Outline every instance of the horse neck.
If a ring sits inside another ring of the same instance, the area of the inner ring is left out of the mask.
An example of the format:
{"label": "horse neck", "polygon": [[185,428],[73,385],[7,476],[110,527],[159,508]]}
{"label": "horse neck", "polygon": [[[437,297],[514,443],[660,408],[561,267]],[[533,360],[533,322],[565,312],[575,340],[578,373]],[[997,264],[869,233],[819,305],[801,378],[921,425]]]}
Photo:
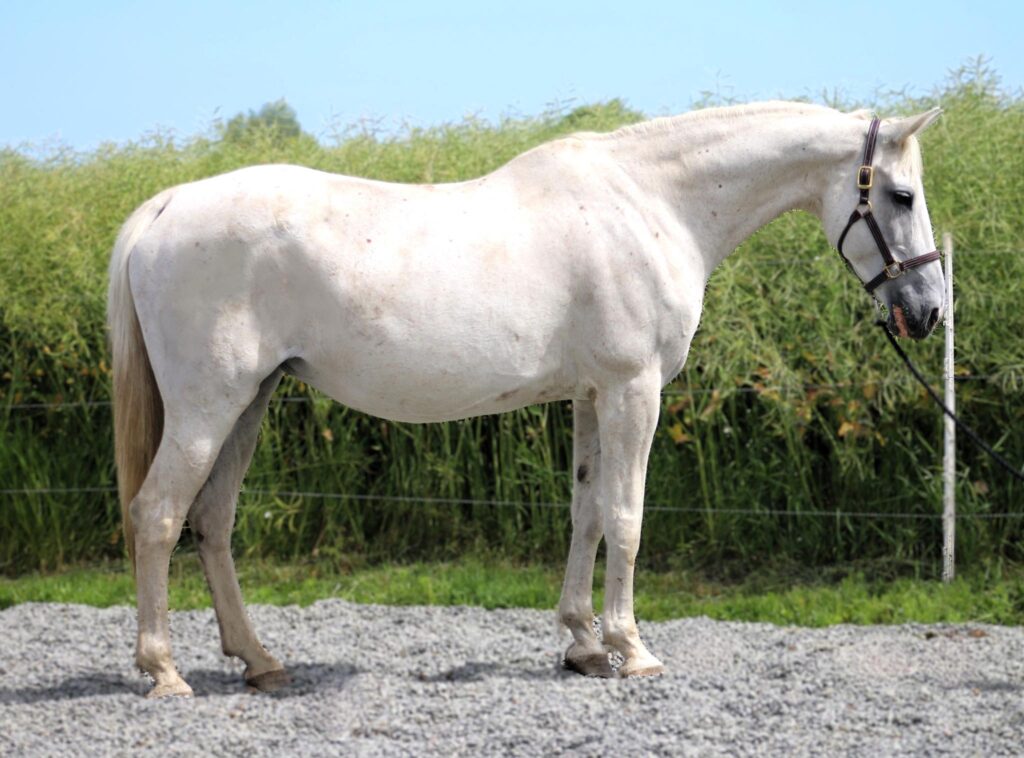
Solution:
{"label": "horse neck", "polygon": [[856,151],[862,128],[857,121],[830,109],[802,104],[772,104],[716,110],[706,115],[694,114],[642,124],[622,135],[623,158],[630,149],[636,154],[621,164],[642,187],[664,199],[665,206],[687,229],[704,259],[706,275],[756,231],[787,211],[802,209],[820,217],[822,200],[837,162],[851,158]]}

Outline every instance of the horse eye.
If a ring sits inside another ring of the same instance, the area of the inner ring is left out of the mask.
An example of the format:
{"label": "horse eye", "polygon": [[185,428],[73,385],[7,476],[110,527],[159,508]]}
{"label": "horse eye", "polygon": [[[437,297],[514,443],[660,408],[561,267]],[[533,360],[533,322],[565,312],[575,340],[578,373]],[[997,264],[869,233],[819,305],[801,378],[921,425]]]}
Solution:
{"label": "horse eye", "polygon": [[894,202],[898,205],[907,208],[912,208],[913,202],[913,193],[906,190],[897,190],[893,192]]}

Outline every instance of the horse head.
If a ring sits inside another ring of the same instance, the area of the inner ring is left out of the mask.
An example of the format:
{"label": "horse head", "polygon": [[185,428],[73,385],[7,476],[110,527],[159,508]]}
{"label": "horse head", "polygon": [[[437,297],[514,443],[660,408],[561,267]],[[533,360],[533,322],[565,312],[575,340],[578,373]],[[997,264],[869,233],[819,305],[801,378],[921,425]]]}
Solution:
{"label": "horse head", "polygon": [[888,326],[892,334],[920,339],[928,335],[943,316],[945,305],[945,284],[922,186],[922,164],[917,135],[940,115],[941,109],[935,108],[919,115],[882,121],[872,119],[861,145],[836,167],[822,205],[824,228],[852,270],[889,312]]}

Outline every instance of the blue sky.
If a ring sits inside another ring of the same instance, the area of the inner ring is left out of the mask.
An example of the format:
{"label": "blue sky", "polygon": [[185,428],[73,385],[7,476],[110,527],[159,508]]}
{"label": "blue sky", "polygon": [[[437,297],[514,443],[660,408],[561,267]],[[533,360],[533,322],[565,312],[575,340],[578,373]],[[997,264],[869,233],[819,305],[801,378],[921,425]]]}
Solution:
{"label": "blue sky", "polygon": [[983,53],[1011,90],[1024,86],[1024,3],[931,1],[759,2],[733,0],[662,2],[426,0],[422,2],[344,2],[321,0],[282,2],[2,0],[0,14],[0,145],[61,143],[87,150],[102,142],[135,139],[157,128],[185,136],[208,130],[211,122],[283,97],[295,108],[305,130],[322,137],[331,127],[373,118],[389,130],[406,123],[428,125],[457,120],[470,113],[492,119],[510,111],[534,115],[555,101],[586,102],[618,97],[652,115],[685,111],[707,89],[744,100],[817,95],[837,89],[849,98],[869,100],[878,89],[905,88],[922,95],[943,82],[949,69]]}

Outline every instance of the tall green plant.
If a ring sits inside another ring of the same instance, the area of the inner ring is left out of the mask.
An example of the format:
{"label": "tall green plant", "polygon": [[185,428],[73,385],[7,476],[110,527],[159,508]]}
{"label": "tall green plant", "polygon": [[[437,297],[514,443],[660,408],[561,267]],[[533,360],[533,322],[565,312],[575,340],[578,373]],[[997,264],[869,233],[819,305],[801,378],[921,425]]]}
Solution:
{"label": "tall green plant", "polygon": [[[704,563],[726,559],[752,563],[779,555],[811,565],[880,556],[908,562],[935,561],[940,525],[932,518],[859,518],[835,512],[885,512],[934,518],[939,511],[939,416],[884,349],[868,299],[828,248],[815,219],[791,213],[764,229],[716,271],[707,290],[704,320],[685,371],[669,388],[651,457],[643,554],[646,561]],[[238,140],[200,137],[182,142],[158,136],[81,155],[59,149],[41,157],[10,150],[0,153],[0,453],[0,489],[109,487],[113,481],[109,406],[109,377],[103,324],[106,263],[117,229],[134,207],[162,188],[255,163],[288,162],[391,181],[441,182],[481,175],[540,142],[577,130],[608,130],[641,116],[616,101],[492,124],[473,119],[385,138],[369,130],[341,132],[327,144],[255,128]],[[433,427],[375,420],[331,403],[295,381],[286,381],[278,394],[302,401],[273,403],[239,506],[237,551],[292,559],[315,555],[338,561],[451,557],[465,551],[494,551],[516,558],[562,560],[568,543],[568,512],[548,504],[568,502],[572,414],[564,402]],[[993,73],[979,67],[957,73],[930,97],[887,102],[890,113],[941,104],[947,115],[923,137],[928,198],[934,224],[957,235],[959,405],[965,417],[1014,460],[1024,460],[1021,395],[1024,389],[1023,316],[1015,293],[1024,271],[1024,237],[1019,210],[1024,187],[1024,98],[1001,90]],[[114,496],[109,492],[0,495],[0,569],[8,573],[121,554]],[[960,451],[960,557],[969,561],[991,556],[1021,558],[1022,518],[970,518],[1020,510],[1021,490],[965,444]],[[914,357],[934,376],[939,375],[941,339],[913,346]],[[370,497],[420,496],[486,504],[365,500]],[[23,407],[66,402],[76,406]]]}

